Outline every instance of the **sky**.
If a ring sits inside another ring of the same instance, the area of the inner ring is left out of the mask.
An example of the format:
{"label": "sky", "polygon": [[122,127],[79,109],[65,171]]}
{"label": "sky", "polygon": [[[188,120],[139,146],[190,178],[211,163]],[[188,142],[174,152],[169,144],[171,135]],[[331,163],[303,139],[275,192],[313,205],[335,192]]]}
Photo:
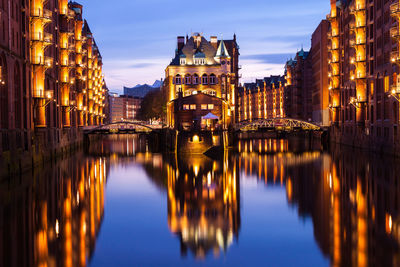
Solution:
{"label": "sky", "polygon": [[307,51],[310,47],[312,33],[329,12],[330,0],[206,0],[198,1],[176,0],[77,0],[84,6],[83,15],[88,22],[103,58],[103,71],[110,92],[122,93],[123,86],[132,87],[138,84],[151,84],[157,79],[165,78],[165,69],[174,56],[177,36],[189,35],[193,32],[201,32],[207,39],[213,35],[228,40],[236,33],[240,52],[239,64],[242,65],[242,82],[250,82],[256,79],[271,75],[283,74],[285,62],[303,47]]}

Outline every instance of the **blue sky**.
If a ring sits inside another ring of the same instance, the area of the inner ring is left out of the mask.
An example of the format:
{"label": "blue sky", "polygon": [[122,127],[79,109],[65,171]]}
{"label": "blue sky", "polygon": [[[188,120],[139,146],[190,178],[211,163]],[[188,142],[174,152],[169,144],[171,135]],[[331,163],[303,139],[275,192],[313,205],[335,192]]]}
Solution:
{"label": "blue sky", "polygon": [[107,1],[103,0],[89,1],[80,0],[84,7],[83,15],[87,19],[103,57],[105,78],[110,91],[121,93],[123,86],[133,86],[137,84],[150,83],[157,79],[163,78],[165,68],[173,57],[176,46],[176,36],[202,31],[207,40],[212,34],[229,40],[236,33],[241,55],[239,64],[243,66],[242,73],[244,82],[273,74],[282,74],[285,60],[303,46],[309,50],[311,35],[320,22],[329,12],[329,0],[214,0],[191,1],[179,0],[121,0]]}

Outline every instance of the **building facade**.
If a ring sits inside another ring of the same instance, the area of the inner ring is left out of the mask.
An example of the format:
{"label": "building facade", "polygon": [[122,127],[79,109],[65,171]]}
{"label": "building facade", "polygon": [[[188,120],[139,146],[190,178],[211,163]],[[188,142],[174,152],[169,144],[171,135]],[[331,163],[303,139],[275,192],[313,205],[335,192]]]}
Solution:
{"label": "building facade", "polygon": [[102,58],[87,22],[82,17],[83,5],[65,0],[51,0],[47,1],[37,0],[26,1],[0,1],[0,130],[1,134],[0,147],[0,165],[5,165],[3,169],[10,169],[13,165],[22,165],[25,160],[17,157],[40,152],[44,149],[48,151],[69,145],[79,140],[79,127],[102,124],[106,113],[106,106],[107,90],[102,73]]}
{"label": "building facade", "polygon": [[[175,56],[170,64],[166,69],[166,76],[163,89],[167,97],[167,123],[169,127],[177,129],[184,127],[180,123],[182,117],[186,117],[185,121],[191,121],[192,123],[189,128],[200,127],[207,123],[201,118],[209,113],[212,113],[219,118],[217,124],[226,129],[232,125],[235,121],[236,107],[236,90],[238,86],[239,74],[238,76],[239,68],[238,62],[239,56],[239,48],[236,42],[236,36],[231,40],[218,40],[217,37],[211,37],[210,41],[206,40],[201,34],[196,33],[189,37],[178,37],[177,42],[177,48]],[[215,107],[221,106],[220,110],[211,109],[208,107]],[[207,109],[203,109],[203,105],[207,105]],[[184,108],[189,104],[189,109]],[[187,101],[190,96],[190,102]],[[218,101],[218,105],[214,104]]]}
{"label": "building facade", "polygon": [[342,1],[331,1],[331,13],[327,16],[330,21],[329,44],[329,69],[330,113],[333,137],[335,141],[348,144],[393,152],[399,147],[399,131],[398,127],[399,115],[398,65],[400,61],[399,46],[399,25],[400,5],[399,1],[364,0]]}
{"label": "building facade", "polygon": [[238,122],[250,120],[262,119],[281,118],[285,117],[284,104],[284,87],[285,81],[283,76],[271,76],[263,79],[256,80],[256,83],[248,83],[244,84],[244,87],[239,88],[237,97],[238,103],[238,116],[237,120]]}
{"label": "building facade", "polygon": [[285,66],[285,77],[286,83],[284,91],[284,108],[286,117],[306,121],[312,121],[312,82],[313,84],[312,75],[313,77],[311,59],[310,53],[302,49],[296,53],[295,59],[290,59]]}
{"label": "building facade", "polygon": [[125,121],[132,121],[136,120],[140,109],[141,108],[142,98],[123,95],[119,97],[116,93],[109,96],[110,116],[110,123]]}
{"label": "building facade", "polygon": [[317,124],[323,126],[330,126],[329,117],[329,101],[328,78],[328,40],[329,22],[323,19],[312,35],[310,52],[311,56],[312,72],[312,121]]}

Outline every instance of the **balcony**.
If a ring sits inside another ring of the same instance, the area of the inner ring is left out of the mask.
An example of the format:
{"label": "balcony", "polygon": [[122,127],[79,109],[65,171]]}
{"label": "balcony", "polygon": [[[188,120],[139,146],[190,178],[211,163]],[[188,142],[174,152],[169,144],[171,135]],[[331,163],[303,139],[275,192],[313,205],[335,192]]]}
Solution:
{"label": "balcony", "polygon": [[357,39],[359,40],[351,40],[349,41],[349,45],[353,47],[358,46],[364,46],[366,44],[366,40],[362,39]]}
{"label": "balcony", "polygon": [[396,26],[390,29],[390,33],[391,37],[395,39],[399,39],[400,36],[399,32],[399,28],[400,27]]}
{"label": "balcony", "polygon": [[351,7],[350,10],[350,14],[354,14],[354,15],[361,12],[365,12],[366,11],[365,6],[359,6],[355,7]]}
{"label": "balcony", "polygon": [[53,35],[49,33],[43,32],[32,32],[31,35],[31,40],[37,42],[42,42],[48,45],[52,44],[53,39]]}
{"label": "balcony", "polygon": [[349,24],[349,29],[355,31],[355,30],[364,29],[364,31],[366,26],[365,24],[361,24],[353,22]]}
{"label": "balcony", "polygon": [[397,2],[390,5],[390,12],[392,16],[397,17],[400,15],[400,4]]}
{"label": "balcony", "polygon": [[30,62],[34,65],[44,66],[48,68],[52,67],[53,63],[53,58],[44,56],[33,56],[32,58],[32,62]]}
{"label": "balcony", "polygon": [[46,22],[51,22],[53,18],[53,14],[52,11],[46,9],[42,9],[38,8],[39,9],[32,9],[31,12],[31,17],[34,19],[42,19]]}
{"label": "balcony", "polygon": [[398,51],[394,51],[392,52],[391,53],[391,62],[394,63],[395,63],[399,64],[400,62],[400,56]]}

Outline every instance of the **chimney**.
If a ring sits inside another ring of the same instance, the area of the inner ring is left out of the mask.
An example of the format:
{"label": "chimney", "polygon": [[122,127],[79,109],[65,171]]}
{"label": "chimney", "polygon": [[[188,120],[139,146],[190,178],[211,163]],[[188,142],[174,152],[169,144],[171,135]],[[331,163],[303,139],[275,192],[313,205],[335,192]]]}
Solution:
{"label": "chimney", "polygon": [[218,49],[218,40],[216,36],[211,36],[210,41],[212,46],[216,49]]}
{"label": "chimney", "polygon": [[178,36],[177,39],[177,46],[178,50],[180,50],[184,47],[185,43],[185,37],[183,36]]}

